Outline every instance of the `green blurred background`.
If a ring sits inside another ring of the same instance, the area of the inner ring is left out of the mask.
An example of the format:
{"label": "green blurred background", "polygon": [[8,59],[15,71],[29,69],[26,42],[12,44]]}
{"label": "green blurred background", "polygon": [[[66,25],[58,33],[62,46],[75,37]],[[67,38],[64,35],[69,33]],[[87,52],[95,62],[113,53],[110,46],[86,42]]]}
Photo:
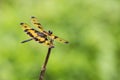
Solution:
{"label": "green blurred background", "polygon": [[46,30],[50,30],[57,35],[71,43],[67,44],[68,45],[55,42],[55,47],[52,51],[47,67],[47,70],[45,74],[45,80],[120,80],[120,23],[120,0],[0,0],[0,80],[38,80],[39,75],[41,67],[44,61],[47,51],[47,47],[37,43],[38,42],[33,41],[23,44],[19,43],[22,41],[29,38],[23,31],[20,26],[20,22],[25,22],[31,25],[30,20],[30,16],[36,16],[45,29]]}

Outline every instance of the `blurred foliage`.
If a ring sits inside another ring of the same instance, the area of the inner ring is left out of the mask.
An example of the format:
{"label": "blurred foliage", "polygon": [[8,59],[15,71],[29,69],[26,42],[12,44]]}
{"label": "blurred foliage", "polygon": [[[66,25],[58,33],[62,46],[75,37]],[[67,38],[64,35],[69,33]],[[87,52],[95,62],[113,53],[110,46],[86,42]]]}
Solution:
{"label": "blurred foliage", "polygon": [[47,70],[45,76],[45,80],[120,80],[120,53],[120,0],[0,0],[0,37],[1,37],[0,42],[0,80],[38,80],[40,69],[42,65],[45,58],[47,52],[47,48],[41,44],[39,44],[34,41],[28,43],[22,44],[20,42],[28,38],[29,38],[23,31],[20,26],[20,22],[26,22],[30,25],[30,16],[35,16],[39,19],[45,30],[51,30],[57,35],[71,42],[67,45],[55,42],[55,47],[52,51],[47,67]]}

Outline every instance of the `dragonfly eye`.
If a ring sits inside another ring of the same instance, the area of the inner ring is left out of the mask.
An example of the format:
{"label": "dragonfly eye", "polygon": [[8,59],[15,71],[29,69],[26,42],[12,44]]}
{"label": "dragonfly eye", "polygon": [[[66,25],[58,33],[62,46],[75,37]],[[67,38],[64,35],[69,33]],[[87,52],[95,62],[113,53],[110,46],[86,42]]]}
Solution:
{"label": "dragonfly eye", "polygon": [[49,30],[48,33],[51,35],[53,32]]}

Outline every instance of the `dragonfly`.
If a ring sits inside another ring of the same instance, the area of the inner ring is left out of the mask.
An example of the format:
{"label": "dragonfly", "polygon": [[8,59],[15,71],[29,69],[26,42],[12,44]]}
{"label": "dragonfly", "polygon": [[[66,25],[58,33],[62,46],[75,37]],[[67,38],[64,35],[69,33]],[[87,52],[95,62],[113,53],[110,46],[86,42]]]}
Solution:
{"label": "dragonfly", "polygon": [[21,42],[21,43],[25,43],[30,41],[33,40],[34,40],[39,43],[43,44],[52,48],[54,47],[53,41],[55,40],[59,42],[67,44],[68,42],[69,44],[69,42],[61,38],[60,38],[52,33],[52,31],[48,30],[50,31],[45,31],[42,26],[39,22],[37,18],[33,16],[31,16],[31,22],[34,27],[38,28],[38,30],[35,29],[30,27],[27,23],[22,23],[24,22],[20,23],[20,24],[25,33],[31,37],[31,38],[28,39]]}

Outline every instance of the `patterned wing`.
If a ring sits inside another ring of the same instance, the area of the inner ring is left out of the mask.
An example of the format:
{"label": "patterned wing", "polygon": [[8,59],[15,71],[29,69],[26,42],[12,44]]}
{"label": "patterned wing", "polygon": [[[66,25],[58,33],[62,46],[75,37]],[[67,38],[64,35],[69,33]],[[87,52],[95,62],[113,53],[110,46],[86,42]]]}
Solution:
{"label": "patterned wing", "polygon": [[31,19],[32,24],[40,30],[40,32],[42,32],[53,40],[55,40],[62,43],[67,43],[69,42],[65,40],[61,38],[60,38],[57,36],[53,35],[53,34],[43,30],[42,26],[38,21],[36,17],[32,16]]}
{"label": "patterned wing", "polygon": [[57,36],[51,34],[51,36],[50,36],[52,39],[62,43],[67,43],[65,44],[69,43],[69,42],[61,38],[60,38]]}
{"label": "patterned wing", "polygon": [[58,37],[59,36],[55,36],[54,33],[53,35],[51,31],[48,31],[47,33],[52,40],[55,40],[62,43],[67,43],[65,44],[69,43],[69,42],[63,39]]}
{"label": "patterned wing", "polygon": [[43,29],[41,25],[38,21],[36,17],[32,16],[31,19],[32,24],[40,30],[40,32],[43,32]]}
{"label": "patterned wing", "polygon": [[48,40],[46,35],[41,32],[37,31],[38,30],[32,29],[29,27],[30,26],[25,23],[20,23],[20,24],[22,27],[24,31],[25,32],[31,37],[33,37],[31,38],[40,43],[44,43],[42,44],[49,46],[53,46],[53,44]]}

